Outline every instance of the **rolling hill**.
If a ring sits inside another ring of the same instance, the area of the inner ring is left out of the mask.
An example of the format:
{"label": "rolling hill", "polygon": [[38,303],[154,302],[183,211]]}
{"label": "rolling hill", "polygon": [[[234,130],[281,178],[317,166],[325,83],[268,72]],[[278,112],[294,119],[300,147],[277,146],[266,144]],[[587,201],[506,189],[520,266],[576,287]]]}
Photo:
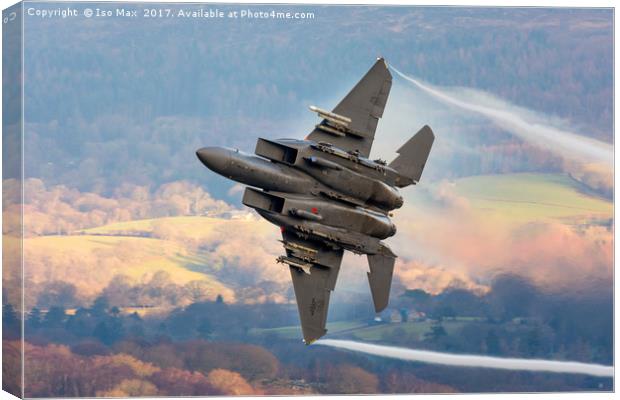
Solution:
{"label": "rolling hill", "polygon": [[[158,271],[167,272],[175,284],[182,285],[192,281],[205,282],[213,293],[222,294],[227,301],[237,301],[240,291],[250,288],[262,287],[260,294],[254,296],[254,301],[290,301],[288,276],[273,260],[281,252],[278,230],[249,213],[237,217],[187,216],[127,221],[81,230],[68,235],[30,237],[24,240],[24,250],[26,257],[26,277],[34,284],[58,280],[73,284],[81,296],[91,297],[100,292],[115,275],[123,274],[137,282],[145,281]],[[508,175],[474,176],[457,180],[450,186],[454,195],[465,200],[470,210],[481,219],[495,218],[510,227],[537,221],[557,221],[567,225],[599,224],[608,225],[613,217],[613,203],[590,192],[568,176],[545,174],[512,174]],[[442,211],[443,204],[432,195],[438,185],[426,185],[424,190],[412,190],[408,200],[416,209],[431,216]],[[400,235],[407,235],[406,225]]]}

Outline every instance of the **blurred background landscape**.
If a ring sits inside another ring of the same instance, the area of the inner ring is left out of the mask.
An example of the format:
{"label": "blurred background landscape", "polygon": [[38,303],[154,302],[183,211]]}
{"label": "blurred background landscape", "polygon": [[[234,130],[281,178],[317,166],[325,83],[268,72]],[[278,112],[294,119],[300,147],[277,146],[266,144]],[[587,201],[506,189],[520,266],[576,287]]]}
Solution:
{"label": "blurred background landscape", "polygon": [[[304,137],[316,122],[307,105],[332,108],[379,57],[429,84],[478,100],[500,99],[512,109],[534,114],[549,124],[613,146],[613,11],[604,9],[251,6],[254,10],[289,9],[315,13],[314,20],[214,20],[25,19],[25,83],[24,280],[26,397],[95,396],[579,391],[613,390],[613,379],[576,375],[449,367],[392,360],[303,344],[289,272],[274,260],[282,252],[278,230],[241,205],[241,187],[206,170],[194,156],[196,148],[220,144],[252,152],[257,138]],[[613,364],[613,167],[575,159],[514,135],[485,118],[442,103],[396,76],[371,156],[391,160],[397,148],[424,124],[432,126],[437,138],[420,185],[402,190],[406,205],[394,215],[400,233],[387,242],[398,255],[389,309],[375,316],[366,279],[366,259],[347,254],[330,307],[327,337],[459,353]],[[19,358],[19,269],[11,258],[4,260],[3,288],[4,360]],[[15,218],[21,186],[18,181],[3,181],[4,220]],[[19,248],[18,233],[5,228],[4,245]],[[20,384],[14,370],[4,370],[5,387]],[[201,6],[177,4],[174,8],[197,9]],[[243,7],[217,5],[224,11]]]}

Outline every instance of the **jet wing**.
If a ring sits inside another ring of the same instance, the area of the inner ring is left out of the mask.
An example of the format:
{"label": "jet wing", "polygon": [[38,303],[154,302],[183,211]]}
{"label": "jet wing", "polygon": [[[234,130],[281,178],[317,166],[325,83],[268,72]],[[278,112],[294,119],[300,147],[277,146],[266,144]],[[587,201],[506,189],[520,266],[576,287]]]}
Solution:
{"label": "jet wing", "polygon": [[344,250],[330,248],[324,243],[306,239],[289,232],[283,232],[283,243],[286,250],[286,257],[280,257],[279,261],[288,264],[292,279],[300,317],[302,331],[305,343],[310,344],[327,333],[325,328],[331,291],[334,290]]}
{"label": "jet wing", "polygon": [[324,120],[305,138],[317,142],[321,141],[330,143],[337,147],[347,151],[358,151],[361,156],[368,157],[371,149],[378,121],[382,116],[392,84],[392,78],[384,58],[379,58],[367,73],[334,109],[333,113],[350,119],[346,129],[337,130],[330,126],[329,121]]}

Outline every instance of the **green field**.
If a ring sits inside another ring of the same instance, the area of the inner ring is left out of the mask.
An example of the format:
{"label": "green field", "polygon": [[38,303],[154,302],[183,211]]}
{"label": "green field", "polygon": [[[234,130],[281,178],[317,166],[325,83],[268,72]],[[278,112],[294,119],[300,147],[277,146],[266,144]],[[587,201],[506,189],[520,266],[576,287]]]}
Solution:
{"label": "green field", "polygon": [[[413,336],[417,336],[418,340],[423,340],[425,335],[431,331],[431,328],[435,322],[430,320],[399,323],[389,323],[371,324],[370,321],[342,321],[328,322],[327,327],[328,331],[327,338],[347,338],[366,341],[382,341],[387,337],[401,334],[409,337]],[[296,339],[302,337],[300,326],[290,326],[266,329],[252,329],[250,333],[257,336],[272,335],[285,339]],[[476,320],[475,318],[459,317],[452,319],[444,319],[441,324],[449,335],[454,334],[466,324]]]}
{"label": "green field", "polygon": [[[544,174],[523,173],[517,174],[473,176],[455,180],[452,189],[455,195],[462,197],[473,211],[479,213],[481,218],[494,218],[510,223],[526,223],[536,221],[554,220],[570,224],[599,223],[607,223],[613,215],[613,202],[596,194],[579,182],[566,175],[560,174]],[[429,194],[419,192],[413,196],[423,205],[431,207],[434,200]]]}
{"label": "green field", "polygon": [[460,179],[455,186],[458,193],[470,199],[473,207],[485,211],[490,209],[507,217],[519,220],[528,220],[542,218],[562,219],[573,218],[593,219],[600,218],[611,218],[613,211],[613,204],[610,200],[597,196],[580,183],[565,175],[541,174],[511,174],[468,178]]}
{"label": "green field", "polygon": [[[278,337],[289,339],[302,338],[301,328],[298,324],[293,326],[288,326],[264,329],[254,329],[250,330],[250,334],[257,335],[274,335]],[[368,325],[362,321],[339,321],[328,323],[327,327],[330,334],[340,333],[364,328]]]}

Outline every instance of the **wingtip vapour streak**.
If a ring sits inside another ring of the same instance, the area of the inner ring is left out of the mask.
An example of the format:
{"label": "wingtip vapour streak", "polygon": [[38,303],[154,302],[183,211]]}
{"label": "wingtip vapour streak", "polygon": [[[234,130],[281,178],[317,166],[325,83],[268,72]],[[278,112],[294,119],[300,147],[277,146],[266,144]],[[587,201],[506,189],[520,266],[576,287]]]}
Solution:
{"label": "wingtip vapour streak", "polygon": [[609,144],[571,132],[566,131],[546,124],[530,121],[515,111],[491,107],[473,102],[467,102],[462,100],[424,83],[403,73],[390,64],[391,69],[402,78],[441,101],[447,104],[487,117],[499,126],[525,140],[537,145],[548,149],[565,157],[580,160],[607,164],[611,167],[613,163],[613,146]]}
{"label": "wingtip vapour streak", "polygon": [[610,366],[569,361],[559,361],[536,359],[505,358],[474,355],[442,353],[438,352],[364,343],[345,340],[324,339],[315,341],[314,345],[321,345],[378,356],[409,361],[437,364],[459,367],[473,367],[511,370],[582,374],[603,377],[614,377],[614,367]]}

